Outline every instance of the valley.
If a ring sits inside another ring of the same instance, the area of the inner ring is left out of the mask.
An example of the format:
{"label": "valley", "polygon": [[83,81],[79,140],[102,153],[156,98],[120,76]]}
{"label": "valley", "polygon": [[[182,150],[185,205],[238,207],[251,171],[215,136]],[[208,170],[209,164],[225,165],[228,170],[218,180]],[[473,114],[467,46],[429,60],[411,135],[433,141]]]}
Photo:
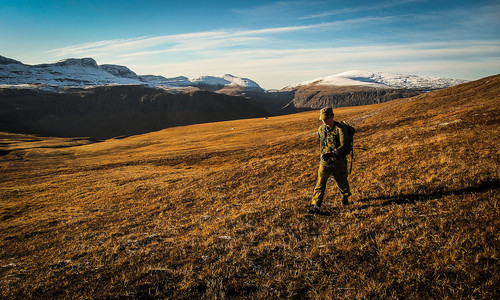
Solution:
{"label": "valley", "polygon": [[45,137],[29,134],[1,133],[0,138],[0,292],[1,298],[163,298],[186,299],[213,298],[273,299],[338,298],[461,298],[490,299],[499,298],[499,256],[500,126],[500,79],[499,75],[406,98],[375,104],[335,109],[335,117],[356,126],[354,167],[350,178],[353,204],[343,208],[333,182],[329,182],[323,215],[308,215],[306,209],[316,180],[318,161],[318,111],[311,111],[265,118],[261,115],[243,119],[173,127],[129,136],[100,139],[65,137]]}

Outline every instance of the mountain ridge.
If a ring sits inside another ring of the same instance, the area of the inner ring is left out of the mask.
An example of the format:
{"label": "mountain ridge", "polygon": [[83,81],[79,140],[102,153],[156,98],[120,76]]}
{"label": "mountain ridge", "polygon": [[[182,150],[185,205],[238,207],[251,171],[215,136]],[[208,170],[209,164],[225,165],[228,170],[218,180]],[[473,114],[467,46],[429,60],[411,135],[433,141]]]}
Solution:
{"label": "mountain ridge", "polygon": [[72,58],[61,60],[50,64],[27,65],[12,59],[0,56],[0,84],[8,85],[27,84],[45,84],[59,87],[64,86],[79,86],[96,85],[119,84],[144,84],[154,86],[165,86],[168,88],[179,88],[191,86],[200,87],[210,86],[213,91],[217,87],[231,86],[232,87],[241,87],[242,89],[259,90],[263,90],[256,82],[250,79],[227,74],[219,76],[202,76],[191,79],[181,76],[169,78],[159,75],[138,75],[126,66],[110,64],[98,65],[96,61],[92,58],[84,58],[78,59]]}
{"label": "mountain ridge", "polygon": [[[0,84],[24,84],[41,83],[55,85],[124,84],[149,84],[154,86],[163,85],[170,87],[201,86],[231,86],[264,91],[257,82],[247,78],[226,74],[218,76],[207,75],[191,78],[180,76],[169,78],[159,75],[139,75],[126,66],[107,64],[98,65],[94,58],[70,58],[61,60],[51,64],[28,65],[10,58],[0,56]],[[353,70],[318,78],[282,88],[281,90],[296,89],[301,86],[314,85],[337,86],[368,86],[384,88],[431,89],[443,88],[467,82],[467,80],[425,76],[355,70]],[[88,74],[101,75],[103,79],[95,78],[88,80],[84,79]],[[68,75],[70,80],[64,80],[60,75]],[[77,79],[77,74],[83,76],[80,83]],[[69,69],[56,70],[56,67],[65,67]],[[47,77],[42,76],[44,71],[48,71]],[[8,65],[16,65],[8,69]]]}
{"label": "mountain ridge", "polygon": [[456,79],[440,77],[435,77],[411,75],[407,75],[395,73],[375,72],[360,70],[352,70],[304,82],[296,86],[313,85],[336,86],[354,86],[358,85],[363,86],[368,86],[378,88],[420,89],[424,89],[433,90],[452,86],[467,82],[469,80]]}
{"label": "mountain ridge", "polygon": [[[67,87],[92,88],[97,86],[120,85],[146,86],[152,88],[159,88],[171,94],[181,94],[196,91],[205,91],[232,96],[239,96],[250,99],[263,108],[270,115],[280,115],[321,108],[325,106],[338,107],[353,106],[384,102],[399,98],[411,97],[427,91],[448,87],[464,82],[464,80],[365,71],[349,71],[319,78],[275,91],[269,91],[260,87],[258,83],[248,78],[240,77],[229,74],[214,76],[209,75],[192,78],[181,76],[167,78],[160,75],[139,75],[126,66],[107,64],[100,65],[92,58],[72,58],[61,60],[52,64],[27,65],[15,60],[0,56],[0,88],[31,89],[67,93]],[[208,96],[207,101],[217,100],[217,96]]]}

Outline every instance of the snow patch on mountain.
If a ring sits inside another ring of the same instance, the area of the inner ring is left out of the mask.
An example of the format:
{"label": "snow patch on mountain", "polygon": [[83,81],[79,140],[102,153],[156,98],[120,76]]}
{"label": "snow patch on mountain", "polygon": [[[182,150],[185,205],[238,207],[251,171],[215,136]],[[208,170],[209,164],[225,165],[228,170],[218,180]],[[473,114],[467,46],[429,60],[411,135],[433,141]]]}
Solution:
{"label": "snow patch on mountain", "polygon": [[151,85],[155,86],[176,87],[189,86],[190,82],[188,78],[184,76],[180,76],[171,78],[167,78],[163,76],[157,75],[139,75],[138,77],[141,81],[149,83]]}
{"label": "snow patch on mountain", "polygon": [[215,86],[222,86],[241,87],[251,89],[261,89],[259,85],[254,81],[247,78],[243,78],[231,75],[232,74],[227,74],[220,76],[203,76],[196,78],[190,79],[190,82],[195,85],[200,84]]}
{"label": "snow patch on mountain", "polygon": [[110,64],[102,64],[104,65],[100,65],[100,67],[109,73],[117,77],[134,79],[139,80],[138,75],[127,67],[125,66],[116,65]]}
{"label": "snow patch on mountain", "polygon": [[98,66],[95,60],[91,58],[85,58],[83,59],[68,59],[57,62],[53,64],[43,64],[31,66],[12,62],[8,62],[0,65],[0,84],[18,85],[21,84],[42,84],[61,87],[66,86],[106,85],[107,84],[145,84],[139,80],[123,77],[118,77],[110,73]]}
{"label": "snow patch on mountain", "polygon": [[298,86],[310,85],[339,86],[366,86],[382,88],[393,88],[416,89],[438,89],[452,86],[467,82],[467,80],[453,79],[447,78],[411,75],[407,75],[390,73],[353,70],[325,77],[319,78],[299,84]]}
{"label": "snow patch on mountain", "polygon": [[52,64],[26,65],[18,61],[0,56],[0,84],[7,85],[30,85],[34,84],[57,87],[72,86],[86,86],[120,84],[145,84],[150,86],[172,88],[196,87],[211,86],[216,88],[229,86],[232,87],[240,87],[245,90],[252,89],[261,89],[257,83],[247,78],[243,78],[227,74],[220,76],[204,76],[192,79],[183,76],[168,78],[156,75],[138,75],[127,67],[118,65],[106,64],[99,66],[95,60],[91,58],[74,59],[74,58],[62,60]]}
{"label": "snow patch on mountain", "polygon": [[70,67],[80,67],[85,68],[83,67],[94,68],[99,68],[98,64],[97,63],[94,59],[90,58],[74,59],[76,58],[71,58],[67,59],[61,60],[53,64],[47,64],[37,65],[40,67],[46,66],[51,67],[51,66]]}
{"label": "snow patch on mountain", "polygon": [[[234,87],[239,88],[243,91],[263,91],[255,81],[248,79],[227,74],[219,76],[203,76],[191,79],[183,76],[168,78],[156,75],[138,75],[127,67],[118,65],[107,64],[99,66],[95,60],[91,58],[77,59],[73,58],[62,60],[52,64],[26,65],[21,62],[8,58],[0,56],[0,84],[7,85],[28,85],[32,84],[50,86],[57,88],[68,86],[85,86],[119,84],[140,84],[155,87],[179,89],[190,87],[194,87],[202,89],[208,88],[214,90],[225,87]],[[433,89],[443,88],[467,82],[466,80],[410,75],[363,71],[350,71],[316,79],[312,81],[304,82],[295,86],[290,86],[284,89],[292,90],[305,85],[344,86],[369,86],[382,88]]]}

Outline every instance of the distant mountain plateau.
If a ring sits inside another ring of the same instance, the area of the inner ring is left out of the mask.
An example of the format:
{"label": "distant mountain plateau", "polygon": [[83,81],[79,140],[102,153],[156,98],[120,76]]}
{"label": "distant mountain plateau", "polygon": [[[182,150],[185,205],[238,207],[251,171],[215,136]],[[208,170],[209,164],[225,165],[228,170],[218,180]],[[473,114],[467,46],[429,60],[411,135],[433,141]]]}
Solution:
{"label": "distant mountain plateau", "polygon": [[0,56],[0,130],[4,131],[55,136],[86,136],[103,138],[142,133],[174,126],[207,122],[285,114],[320,108],[326,106],[339,107],[365,105],[414,96],[428,91],[452,86],[466,82],[465,80],[361,71],[351,71],[317,79],[278,90],[264,90],[253,80],[227,74],[220,76],[203,76],[196,78],[181,76],[169,78],[157,75],[138,75],[127,67],[109,64],[98,65],[93,58],[67,59],[51,64],[27,65],[16,60]]}

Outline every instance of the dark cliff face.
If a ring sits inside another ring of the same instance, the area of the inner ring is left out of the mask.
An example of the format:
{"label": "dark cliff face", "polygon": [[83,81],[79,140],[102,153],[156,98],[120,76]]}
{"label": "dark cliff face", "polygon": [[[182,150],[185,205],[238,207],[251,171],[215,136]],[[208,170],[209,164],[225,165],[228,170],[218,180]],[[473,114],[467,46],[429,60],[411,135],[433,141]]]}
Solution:
{"label": "dark cliff face", "polygon": [[286,105],[283,110],[289,112],[300,111],[314,109],[319,109],[327,106],[336,108],[341,107],[366,105],[385,102],[395,99],[413,97],[423,92],[423,91],[400,89],[383,89],[357,86],[345,87],[311,86],[306,87],[300,87],[296,90],[292,101]]}
{"label": "dark cliff face", "polygon": [[216,91],[218,93],[229,95],[236,95],[251,99],[263,107],[271,115],[280,115],[286,113],[281,109],[293,99],[294,92],[267,92],[261,89],[243,89],[235,87],[230,88],[226,87]]}
{"label": "dark cliff face", "polygon": [[[309,110],[320,109],[327,106],[336,108],[342,107],[368,105],[385,102],[396,99],[412,97],[420,94],[425,91],[402,89],[392,89],[388,88],[384,89],[362,86],[329,86],[312,85],[308,86],[303,86],[290,90],[263,92],[254,92],[248,91],[241,95],[252,99],[263,107],[271,114],[276,115],[280,115],[300,112]],[[216,91],[228,94],[228,89]]]}
{"label": "dark cliff face", "polygon": [[49,92],[25,89],[0,89],[0,131],[4,131],[66,137],[85,136],[100,138],[108,138],[123,135],[139,134],[174,126],[216,121],[267,116],[266,111],[249,99],[202,91],[180,94],[172,94],[160,89],[138,86],[128,86],[102,86],[89,89],[73,88],[61,93]]}

